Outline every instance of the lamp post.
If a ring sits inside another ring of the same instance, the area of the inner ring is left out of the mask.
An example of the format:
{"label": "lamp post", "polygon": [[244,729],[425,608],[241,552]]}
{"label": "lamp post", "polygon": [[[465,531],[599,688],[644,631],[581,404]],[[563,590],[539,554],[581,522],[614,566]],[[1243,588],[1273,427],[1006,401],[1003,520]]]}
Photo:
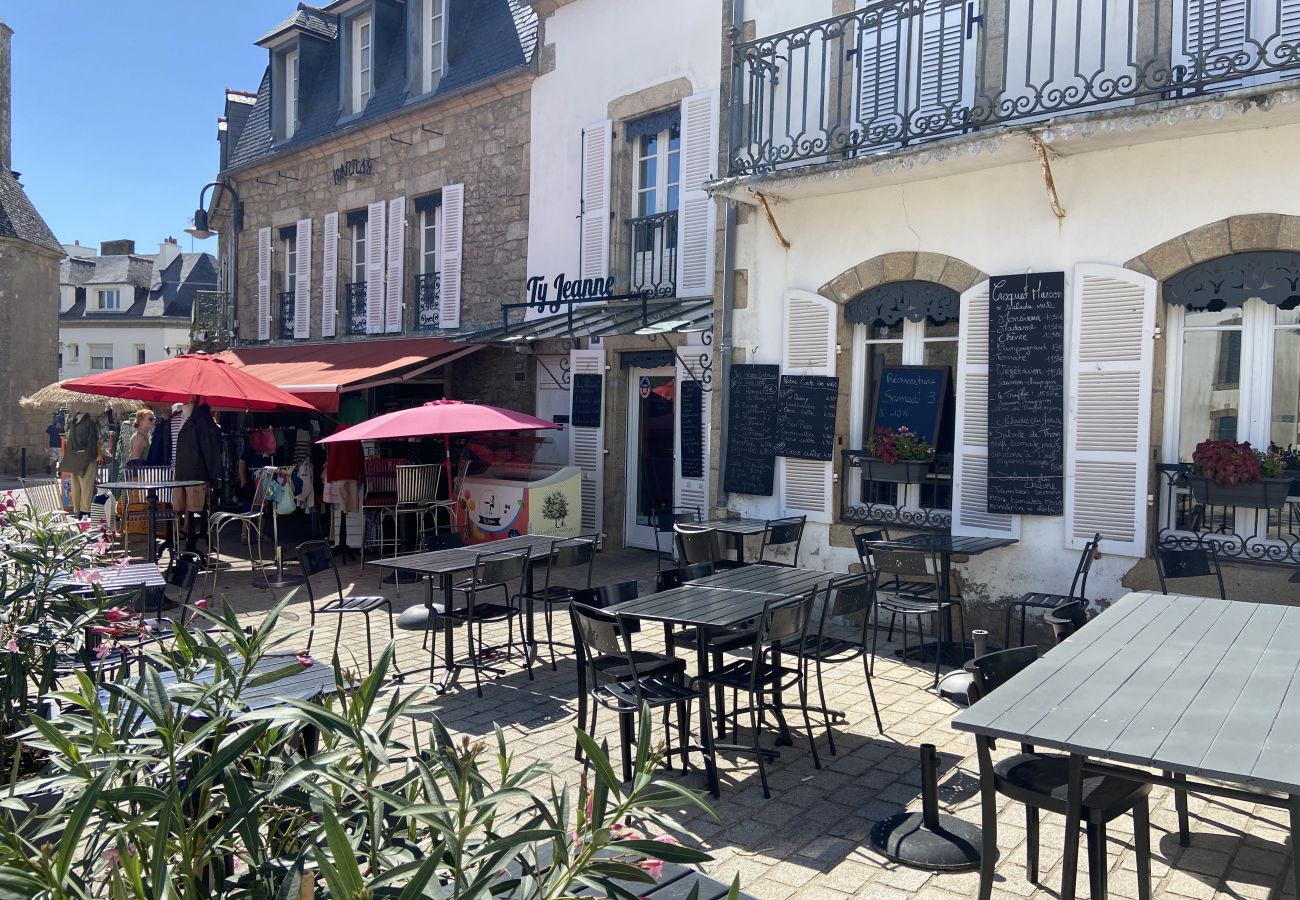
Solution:
{"label": "lamp post", "polygon": [[232,202],[231,211],[232,238],[228,243],[228,285],[230,297],[229,318],[226,324],[227,333],[231,335],[235,334],[237,319],[237,266],[238,244],[237,235],[243,226],[243,204],[233,186],[227,181],[217,181],[206,184],[201,190],[192,225],[184,230],[195,239],[204,240],[212,237],[215,232],[210,228],[208,214],[205,204],[205,197],[210,189],[219,188],[229,193]]}

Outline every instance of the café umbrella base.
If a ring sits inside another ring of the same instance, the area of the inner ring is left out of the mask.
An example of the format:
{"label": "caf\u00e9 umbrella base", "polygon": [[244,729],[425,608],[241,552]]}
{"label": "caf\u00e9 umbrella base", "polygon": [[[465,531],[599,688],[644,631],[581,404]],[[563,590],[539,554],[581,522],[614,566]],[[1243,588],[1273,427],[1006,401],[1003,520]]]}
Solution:
{"label": "caf\u00e9 umbrella base", "polygon": [[923,744],[921,748],[922,811],[917,813],[902,813],[877,823],[869,836],[873,847],[891,860],[913,868],[938,871],[962,871],[978,868],[981,861],[982,832],[978,826],[953,816],[939,813],[937,791],[937,761],[935,744]]}

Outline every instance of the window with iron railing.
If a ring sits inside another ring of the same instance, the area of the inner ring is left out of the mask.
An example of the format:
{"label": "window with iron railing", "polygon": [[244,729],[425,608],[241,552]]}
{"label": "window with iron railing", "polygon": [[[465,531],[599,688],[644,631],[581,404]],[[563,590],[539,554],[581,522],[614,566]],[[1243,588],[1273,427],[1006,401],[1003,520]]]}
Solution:
{"label": "window with iron railing", "polygon": [[364,335],[368,333],[367,322],[367,291],[365,282],[354,282],[344,285],[345,307],[345,329],[347,335]]}
{"label": "window with iron railing", "polygon": [[277,296],[277,332],[280,339],[285,340],[293,339],[295,335],[295,291],[282,291]]}

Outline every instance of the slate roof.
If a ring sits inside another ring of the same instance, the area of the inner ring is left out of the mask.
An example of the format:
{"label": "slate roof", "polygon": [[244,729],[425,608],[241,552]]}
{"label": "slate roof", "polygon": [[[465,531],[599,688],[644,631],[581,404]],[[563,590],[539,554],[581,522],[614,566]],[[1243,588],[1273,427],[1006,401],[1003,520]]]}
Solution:
{"label": "slate roof", "polygon": [[63,254],[62,246],[30,201],[21,185],[11,171],[0,166],[0,236],[21,240]]}
{"label": "slate roof", "polygon": [[300,2],[294,14],[282,22],[255,43],[262,45],[282,35],[293,28],[333,41],[338,35],[338,17]]}
{"label": "slate roof", "polygon": [[[106,256],[66,258],[60,264],[60,283],[78,286],[101,284],[129,284],[137,289],[130,305],[120,312],[102,313],[96,310],[87,310],[85,301],[79,300],[67,311],[60,314],[61,319],[102,319],[177,317],[189,319],[197,291],[218,289],[217,260],[210,253],[181,253],[165,268],[159,269],[157,255]],[[122,280],[121,276],[126,276],[132,280]]]}
{"label": "slate roof", "polygon": [[405,28],[386,47],[376,48],[397,64],[375,67],[377,80],[366,108],[358,115],[340,115],[340,54],[335,43],[314,76],[301,75],[306,89],[298,104],[302,118],[291,140],[274,143],[271,115],[271,73],[268,65],[257,92],[257,99],[229,156],[228,169],[238,168],[304,147],[347,127],[383,118],[412,104],[428,101],[472,87],[476,84],[531,65],[537,46],[538,20],[535,12],[522,0],[451,0],[446,68],[437,89],[429,95],[407,95],[407,53]]}
{"label": "slate roof", "polygon": [[134,255],[116,255],[97,257],[94,272],[83,284],[88,285],[128,285],[141,288],[149,288],[153,281],[152,276],[154,264],[153,256]]}

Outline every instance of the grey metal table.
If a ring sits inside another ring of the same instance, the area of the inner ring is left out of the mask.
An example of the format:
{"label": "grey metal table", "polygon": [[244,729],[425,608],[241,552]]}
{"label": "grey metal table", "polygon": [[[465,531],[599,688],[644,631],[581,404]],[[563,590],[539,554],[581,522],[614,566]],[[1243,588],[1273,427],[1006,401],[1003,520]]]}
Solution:
{"label": "grey metal table", "polygon": [[689,524],[693,527],[713,529],[719,533],[728,535],[732,540],[732,546],[738,562],[745,564],[744,549],[744,539],[748,536],[763,534],[767,531],[768,524],[767,520],[744,518],[720,518]]}
{"label": "grey metal table", "polygon": [[[471,546],[403,555],[374,561],[370,565],[431,576],[428,580],[426,606],[433,611],[430,619],[441,618],[444,635],[445,665],[444,678],[437,691],[445,694],[461,667],[454,662],[453,627],[450,619],[436,615],[437,610],[434,601],[434,576],[439,579],[443,595],[444,610],[450,610],[454,602],[454,575],[474,569],[479,554],[529,549],[535,557],[539,551],[549,554],[552,544],[560,538],[544,535],[522,535]],[[536,648],[531,626],[531,608],[527,611],[525,637],[526,653],[535,658]],[[436,640],[430,646],[430,680],[436,671]],[[526,592],[532,594],[532,565],[527,570]]]}
{"label": "grey metal table", "polygon": [[[1071,760],[1066,833],[1078,833],[1084,774],[1113,774],[1199,793],[1289,809],[1292,848],[1300,845],[1300,770],[1294,761],[1300,752],[1300,608],[1190,596],[1140,592],[1128,594],[1056,648],[953,720],[954,728],[974,733],[983,748],[996,737],[1066,752]],[[991,773],[981,772],[984,841],[980,898],[991,896],[996,842],[996,806]],[[1078,840],[1066,846],[1062,900],[1074,900]],[[1164,775],[1133,769],[1133,765],[1159,769]],[[1184,780],[1190,776],[1239,786]]]}

